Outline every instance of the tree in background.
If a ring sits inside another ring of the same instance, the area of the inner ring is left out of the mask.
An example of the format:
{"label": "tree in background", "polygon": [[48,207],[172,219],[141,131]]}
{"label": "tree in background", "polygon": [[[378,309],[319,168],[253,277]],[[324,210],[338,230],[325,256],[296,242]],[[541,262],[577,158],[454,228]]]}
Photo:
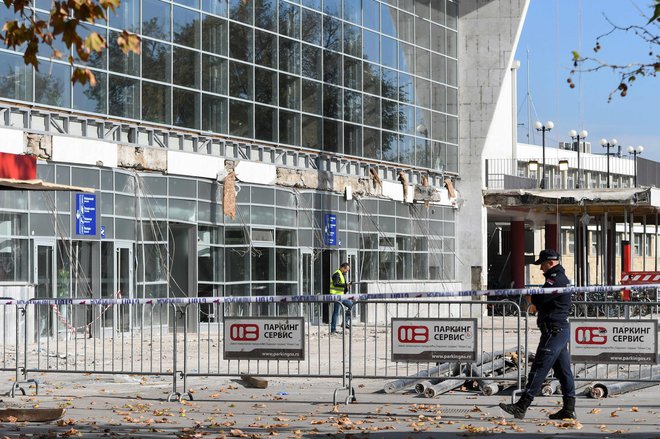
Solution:
{"label": "tree in background", "polygon": [[[107,10],[114,12],[120,5],[120,0],[80,0],[52,1],[48,22],[38,16],[32,7],[32,0],[2,0],[6,8],[12,10],[17,19],[5,22],[0,35],[0,40],[4,41],[6,47],[23,52],[24,64],[34,66],[35,70],[39,70],[39,55],[44,56],[43,50],[49,47],[52,57],[60,59],[66,58],[72,66],[76,63],[85,63],[105,50],[108,46],[106,39],[93,29],[90,25],[107,20]],[[140,37],[124,30],[116,37],[117,44],[124,54],[140,52]],[[74,66],[71,79],[73,83],[78,82],[92,86],[96,84],[95,76],[89,68]],[[68,57],[57,48],[63,43],[69,52]]]}
{"label": "tree in background", "polygon": [[611,91],[608,98],[608,103],[616,92],[624,98],[627,94],[628,90],[639,77],[656,76],[660,70],[660,54],[656,53],[660,43],[660,35],[658,31],[660,24],[660,0],[654,0],[651,16],[645,24],[641,25],[618,26],[606,17],[607,21],[611,26],[610,30],[596,38],[596,43],[593,49],[594,53],[598,53],[602,47],[601,43],[609,37],[622,32],[633,33],[649,46],[648,60],[626,64],[614,64],[603,61],[595,57],[583,56],[576,51],[572,52],[573,69],[567,81],[571,89],[576,86],[571,77],[577,72],[592,72],[604,69],[612,69],[619,77],[617,87]]}

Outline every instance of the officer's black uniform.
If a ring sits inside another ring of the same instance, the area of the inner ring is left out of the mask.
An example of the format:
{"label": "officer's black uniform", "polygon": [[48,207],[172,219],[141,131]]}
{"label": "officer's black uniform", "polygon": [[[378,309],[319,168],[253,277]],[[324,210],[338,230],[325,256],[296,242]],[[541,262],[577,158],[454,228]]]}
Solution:
{"label": "officer's black uniform", "polygon": [[[556,292],[548,294],[536,294],[531,297],[532,304],[536,306],[538,315],[537,323],[542,335],[536,353],[527,382],[526,388],[519,401],[514,404],[499,404],[502,409],[520,419],[524,417],[526,411],[534,398],[540,391],[542,385],[551,367],[561,386],[564,403],[563,409],[549,417],[553,419],[575,418],[575,386],[570,364],[570,358],[568,350],[568,344],[570,333],[568,318],[571,305],[571,295],[567,293],[560,293]],[[544,274],[546,281],[542,287],[547,288],[560,288],[569,286],[570,282],[565,273],[564,268],[560,265],[555,265],[547,270]],[[555,250],[548,249],[541,252],[535,264],[539,265],[546,261],[559,260],[559,255]]]}
{"label": "officer's black uniform", "polygon": [[[538,315],[537,324],[542,334],[531,369],[526,386],[526,394],[532,399],[538,394],[550,368],[553,368],[555,376],[560,382],[563,396],[575,397],[575,387],[572,372],[570,366],[570,358],[567,345],[569,340],[570,332],[568,318],[571,305],[571,294],[562,293],[532,295],[532,304],[536,306]],[[564,268],[560,265],[556,265],[544,273],[546,279],[543,288],[559,288],[569,286],[570,282],[565,273]]]}

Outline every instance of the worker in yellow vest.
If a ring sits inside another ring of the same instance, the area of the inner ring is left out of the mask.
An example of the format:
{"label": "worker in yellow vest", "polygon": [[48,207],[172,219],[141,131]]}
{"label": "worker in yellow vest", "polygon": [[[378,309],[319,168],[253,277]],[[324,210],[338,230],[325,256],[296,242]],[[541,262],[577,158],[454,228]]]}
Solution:
{"label": "worker in yellow vest", "polygon": [[[330,294],[335,295],[342,295],[349,292],[351,282],[346,282],[346,275],[350,269],[350,265],[346,262],[343,262],[337,270],[333,273],[330,288]],[[333,312],[331,320],[331,333],[337,333],[337,321],[342,307],[346,308],[344,323],[346,329],[350,328],[351,318],[351,310],[353,305],[352,301],[345,299],[335,302],[334,303]]]}

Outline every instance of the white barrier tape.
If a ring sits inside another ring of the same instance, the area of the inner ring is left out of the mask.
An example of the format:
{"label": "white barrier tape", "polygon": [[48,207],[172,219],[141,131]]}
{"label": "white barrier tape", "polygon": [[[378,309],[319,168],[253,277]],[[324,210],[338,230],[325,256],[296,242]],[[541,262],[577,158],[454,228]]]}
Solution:
{"label": "white barrier tape", "polygon": [[120,305],[193,304],[246,303],[286,303],[315,302],[333,302],[346,299],[354,301],[360,301],[415,298],[444,298],[482,296],[509,296],[547,294],[605,293],[626,290],[634,290],[656,288],[660,288],[660,284],[639,285],[594,286],[584,287],[511,289],[501,290],[475,290],[435,292],[381,293],[333,295],[266,296],[199,297],[177,298],[114,299],[36,299],[24,300],[0,299],[0,305],[27,305],[31,304],[44,305],[111,305],[116,304]]}

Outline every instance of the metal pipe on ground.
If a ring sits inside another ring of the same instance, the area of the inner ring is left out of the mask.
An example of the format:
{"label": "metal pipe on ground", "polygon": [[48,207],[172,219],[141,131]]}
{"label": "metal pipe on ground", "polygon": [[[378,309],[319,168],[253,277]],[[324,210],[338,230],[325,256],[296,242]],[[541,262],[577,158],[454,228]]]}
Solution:
{"label": "metal pipe on ground", "polygon": [[[648,381],[644,382],[637,382],[624,381],[620,382],[615,382],[611,383],[597,382],[593,384],[589,393],[590,397],[597,399],[614,396],[620,394],[655,386],[660,384],[660,383]],[[650,374],[643,375],[638,379],[645,379],[660,380],[660,373],[656,373],[652,378]]]}
{"label": "metal pipe on ground", "polygon": [[551,380],[543,385],[541,389],[541,394],[544,396],[550,396],[556,393],[560,386],[559,381],[557,380]]}
{"label": "metal pipe on ground", "polygon": [[518,384],[513,380],[516,380],[518,376],[517,370],[513,370],[515,371],[508,372],[502,375],[496,375],[494,380],[485,380],[480,383],[480,387],[483,395],[488,396],[492,396],[509,387]]}
{"label": "metal pipe on ground", "polygon": [[425,391],[427,388],[436,384],[440,381],[436,380],[423,380],[425,381],[418,382],[414,387],[416,393],[421,395],[425,393]]}
{"label": "metal pipe on ground", "polygon": [[424,395],[428,398],[434,398],[442,394],[452,390],[462,385],[465,383],[467,376],[463,373],[454,378],[459,378],[457,379],[450,379],[442,381],[435,385],[429,387],[425,390]]}
{"label": "metal pipe on ground", "polygon": [[[608,364],[600,364],[588,367],[577,374],[577,378],[582,379],[590,379],[592,380],[607,376],[608,372]],[[585,381],[581,384],[576,384],[576,394],[589,393],[592,386],[590,382]]]}
{"label": "metal pipe on ground", "polygon": [[452,374],[459,365],[456,363],[443,363],[438,366],[425,370],[419,372],[407,378],[399,379],[385,384],[383,390],[388,394],[396,392],[412,386],[419,382],[427,380],[430,377],[438,377],[442,375]]}

